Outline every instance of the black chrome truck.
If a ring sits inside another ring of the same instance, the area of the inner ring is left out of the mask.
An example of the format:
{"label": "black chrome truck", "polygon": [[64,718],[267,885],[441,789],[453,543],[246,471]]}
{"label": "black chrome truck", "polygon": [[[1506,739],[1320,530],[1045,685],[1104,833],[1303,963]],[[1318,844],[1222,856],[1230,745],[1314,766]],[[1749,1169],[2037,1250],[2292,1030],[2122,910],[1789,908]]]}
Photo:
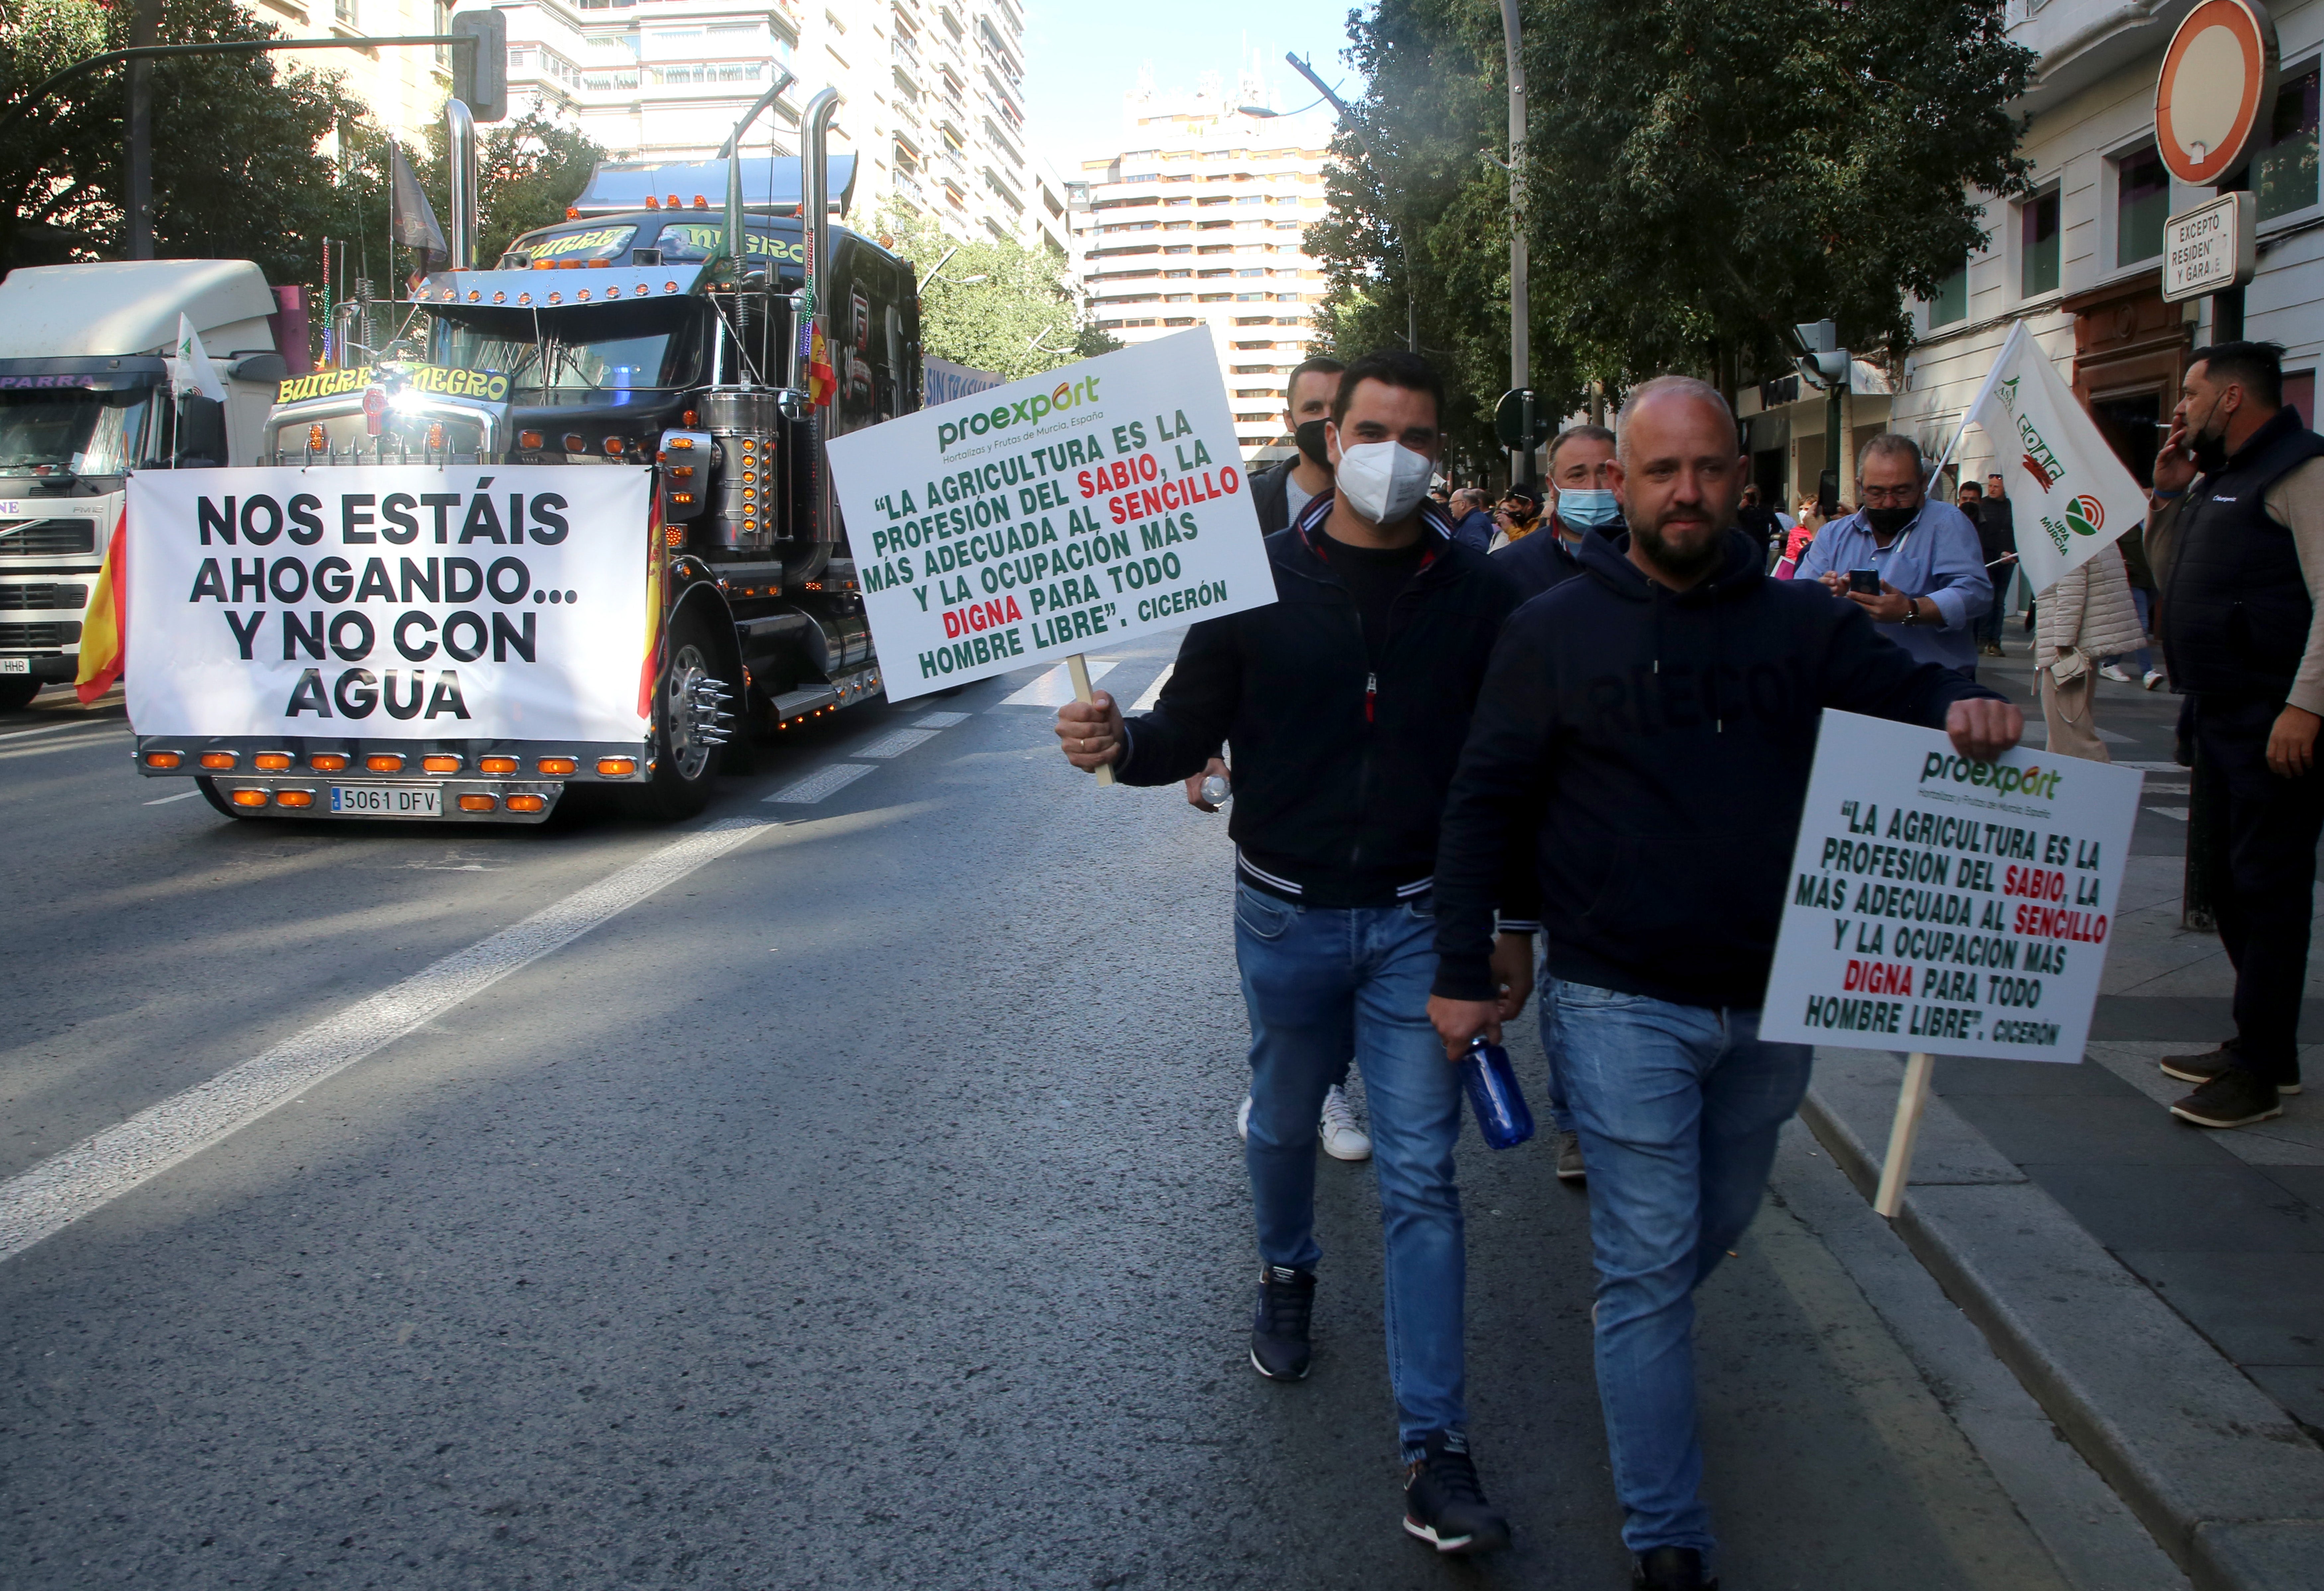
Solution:
{"label": "black chrome truck", "polygon": [[917,290],[911,264],[843,225],[855,161],[825,153],[836,94],[825,90],[802,113],[798,159],[740,156],[704,161],[674,165],[602,164],[564,222],[521,235],[488,266],[472,263],[475,144],[462,106],[452,102],[451,267],[426,277],[394,305],[393,331],[364,362],[284,382],[254,463],[278,466],[475,465],[650,466],[661,600],[659,682],[645,742],[627,747],[505,740],[368,740],[360,733],[197,743],[140,734],[137,762],[146,775],[195,775],[219,810],[239,816],[322,817],[381,811],[356,788],[364,780],[437,794],[404,808],[447,820],[540,822],[574,783],[627,786],[652,814],[675,818],[700,810],[736,730],[774,733],[879,693],[881,674],[822,454],[825,439],[920,407],[921,369]]}

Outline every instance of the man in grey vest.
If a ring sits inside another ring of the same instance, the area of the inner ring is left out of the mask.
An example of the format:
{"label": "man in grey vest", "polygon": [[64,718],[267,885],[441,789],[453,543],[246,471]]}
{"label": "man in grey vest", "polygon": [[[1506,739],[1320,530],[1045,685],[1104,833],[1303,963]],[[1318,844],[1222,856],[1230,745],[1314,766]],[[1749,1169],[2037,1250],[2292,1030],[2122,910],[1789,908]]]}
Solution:
{"label": "man in grey vest", "polygon": [[2198,351],[2185,378],[2163,459],[2190,455],[2198,470],[2181,511],[2163,604],[2163,640],[2172,689],[2193,695],[2197,765],[2225,790],[2219,933],[2236,974],[2234,1037],[2203,1054],[2164,1057],[2164,1073],[2200,1086],[2171,1108],[2175,1116],[2204,1127],[2237,1127],[2280,1115],[2282,1096],[2301,1090],[2296,1035],[2306,978],[2317,844],[2324,825],[2324,770],[2318,767],[2317,740],[2324,713],[2324,441],[2282,402],[2280,346],[2238,341]]}

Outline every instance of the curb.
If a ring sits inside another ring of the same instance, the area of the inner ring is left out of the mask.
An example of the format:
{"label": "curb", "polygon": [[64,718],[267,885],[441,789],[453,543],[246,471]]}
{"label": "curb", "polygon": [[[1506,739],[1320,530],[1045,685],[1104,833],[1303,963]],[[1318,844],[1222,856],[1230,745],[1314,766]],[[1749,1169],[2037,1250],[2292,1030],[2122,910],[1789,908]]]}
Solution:
{"label": "curb", "polygon": [[[2083,1457],[2106,1479],[2200,1591],[2311,1591],[2324,1554],[2324,1454],[2282,1411],[1940,1098],[1931,1097],[1895,1231]],[[1868,1199],[1877,1183],[1902,1074],[1899,1054],[1820,1048],[1802,1118]]]}

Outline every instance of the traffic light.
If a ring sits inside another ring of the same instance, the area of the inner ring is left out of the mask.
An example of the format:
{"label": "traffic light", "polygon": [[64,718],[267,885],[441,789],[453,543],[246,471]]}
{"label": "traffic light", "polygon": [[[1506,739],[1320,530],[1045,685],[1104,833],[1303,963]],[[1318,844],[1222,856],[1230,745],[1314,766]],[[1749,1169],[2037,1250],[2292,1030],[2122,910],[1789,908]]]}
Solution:
{"label": "traffic light", "polygon": [[1850,351],[1837,346],[1836,322],[1828,319],[1814,323],[1800,323],[1794,329],[1805,354],[1795,361],[1798,371],[1812,385],[1827,391],[1847,389],[1851,365]]}
{"label": "traffic light", "polygon": [[474,36],[477,41],[474,47],[456,46],[452,49],[453,97],[466,105],[474,120],[481,124],[500,122],[507,117],[507,29],[505,16],[497,8],[463,12],[453,18],[449,29],[455,34]]}

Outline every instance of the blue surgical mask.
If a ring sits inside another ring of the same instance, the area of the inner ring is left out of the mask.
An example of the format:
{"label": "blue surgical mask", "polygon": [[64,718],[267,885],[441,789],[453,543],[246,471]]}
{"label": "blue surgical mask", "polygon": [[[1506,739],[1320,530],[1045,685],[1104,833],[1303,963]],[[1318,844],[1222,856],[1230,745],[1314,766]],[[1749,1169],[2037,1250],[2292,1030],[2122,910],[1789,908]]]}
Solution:
{"label": "blue surgical mask", "polygon": [[1580,528],[1602,529],[1618,522],[1619,512],[1614,492],[1609,489],[1561,488],[1558,494],[1556,510],[1558,518],[1567,524]]}

